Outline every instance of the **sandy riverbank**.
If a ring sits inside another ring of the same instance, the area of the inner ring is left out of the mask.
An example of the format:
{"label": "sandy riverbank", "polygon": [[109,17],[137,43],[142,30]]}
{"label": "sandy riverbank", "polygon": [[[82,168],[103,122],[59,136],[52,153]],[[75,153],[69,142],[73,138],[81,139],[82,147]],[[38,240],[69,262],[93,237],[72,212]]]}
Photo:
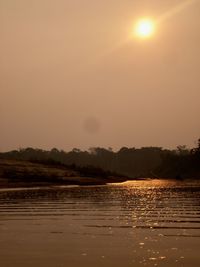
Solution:
{"label": "sandy riverbank", "polygon": [[64,166],[55,166],[37,163],[26,161],[12,160],[0,159],[0,188],[8,188],[27,187],[59,185],[99,185],[116,182],[123,182],[127,179],[113,176],[103,177],[89,177],[85,176],[80,172],[71,168]]}

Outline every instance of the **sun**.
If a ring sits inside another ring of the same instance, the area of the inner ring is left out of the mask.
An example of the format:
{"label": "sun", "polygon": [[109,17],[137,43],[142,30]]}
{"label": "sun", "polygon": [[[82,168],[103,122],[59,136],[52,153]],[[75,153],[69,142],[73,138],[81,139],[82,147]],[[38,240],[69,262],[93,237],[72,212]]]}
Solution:
{"label": "sun", "polygon": [[141,18],[143,19],[138,20],[135,25],[134,29],[134,33],[137,37],[145,39],[145,38],[149,38],[154,34],[155,30],[155,22],[151,19],[145,18]]}

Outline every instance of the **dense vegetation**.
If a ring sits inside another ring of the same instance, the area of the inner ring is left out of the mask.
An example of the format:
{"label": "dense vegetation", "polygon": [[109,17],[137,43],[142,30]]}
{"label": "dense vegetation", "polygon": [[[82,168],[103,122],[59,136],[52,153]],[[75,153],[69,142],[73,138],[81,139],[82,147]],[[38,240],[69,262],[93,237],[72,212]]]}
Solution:
{"label": "dense vegetation", "polygon": [[160,178],[158,177],[167,178],[200,178],[200,140],[199,138],[197,147],[192,149],[187,149],[186,146],[179,146],[174,150],[164,149],[160,147],[154,147],[130,148],[124,147],[115,153],[111,148],[107,149],[98,147],[92,148],[87,151],[82,151],[78,149],[73,149],[72,151],[68,152],[54,148],[49,151],[39,149],[29,148],[21,149],[3,153],[0,153],[0,158],[8,159],[29,160],[36,162],[41,162],[51,164],[62,164],[71,166],[85,174],[91,176],[98,174],[104,176],[105,172],[102,169],[108,172],[106,176],[109,172],[122,174],[131,178]]}

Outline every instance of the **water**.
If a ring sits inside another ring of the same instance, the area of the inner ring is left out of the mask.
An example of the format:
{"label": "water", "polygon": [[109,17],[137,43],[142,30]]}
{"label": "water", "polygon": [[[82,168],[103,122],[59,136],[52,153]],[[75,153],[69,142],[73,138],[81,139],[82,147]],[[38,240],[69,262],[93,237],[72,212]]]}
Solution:
{"label": "water", "polygon": [[0,267],[45,267],[59,267],[63,266],[72,267],[101,267],[114,266],[118,267],[141,266],[166,266],[175,267],[186,266],[197,267],[200,263],[200,182],[181,182],[152,180],[154,181],[147,181],[128,182],[121,184],[113,184],[107,186],[44,188],[13,190],[0,190]]}

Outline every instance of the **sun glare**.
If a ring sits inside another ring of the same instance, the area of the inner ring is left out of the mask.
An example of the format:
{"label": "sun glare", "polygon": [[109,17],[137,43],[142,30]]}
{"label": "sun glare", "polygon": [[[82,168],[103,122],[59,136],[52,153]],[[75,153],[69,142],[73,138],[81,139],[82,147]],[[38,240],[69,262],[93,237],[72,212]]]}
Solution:
{"label": "sun glare", "polygon": [[136,36],[140,38],[149,38],[154,34],[155,30],[155,24],[153,20],[144,18],[145,19],[140,19],[136,24],[134,30],[135,37]]}

